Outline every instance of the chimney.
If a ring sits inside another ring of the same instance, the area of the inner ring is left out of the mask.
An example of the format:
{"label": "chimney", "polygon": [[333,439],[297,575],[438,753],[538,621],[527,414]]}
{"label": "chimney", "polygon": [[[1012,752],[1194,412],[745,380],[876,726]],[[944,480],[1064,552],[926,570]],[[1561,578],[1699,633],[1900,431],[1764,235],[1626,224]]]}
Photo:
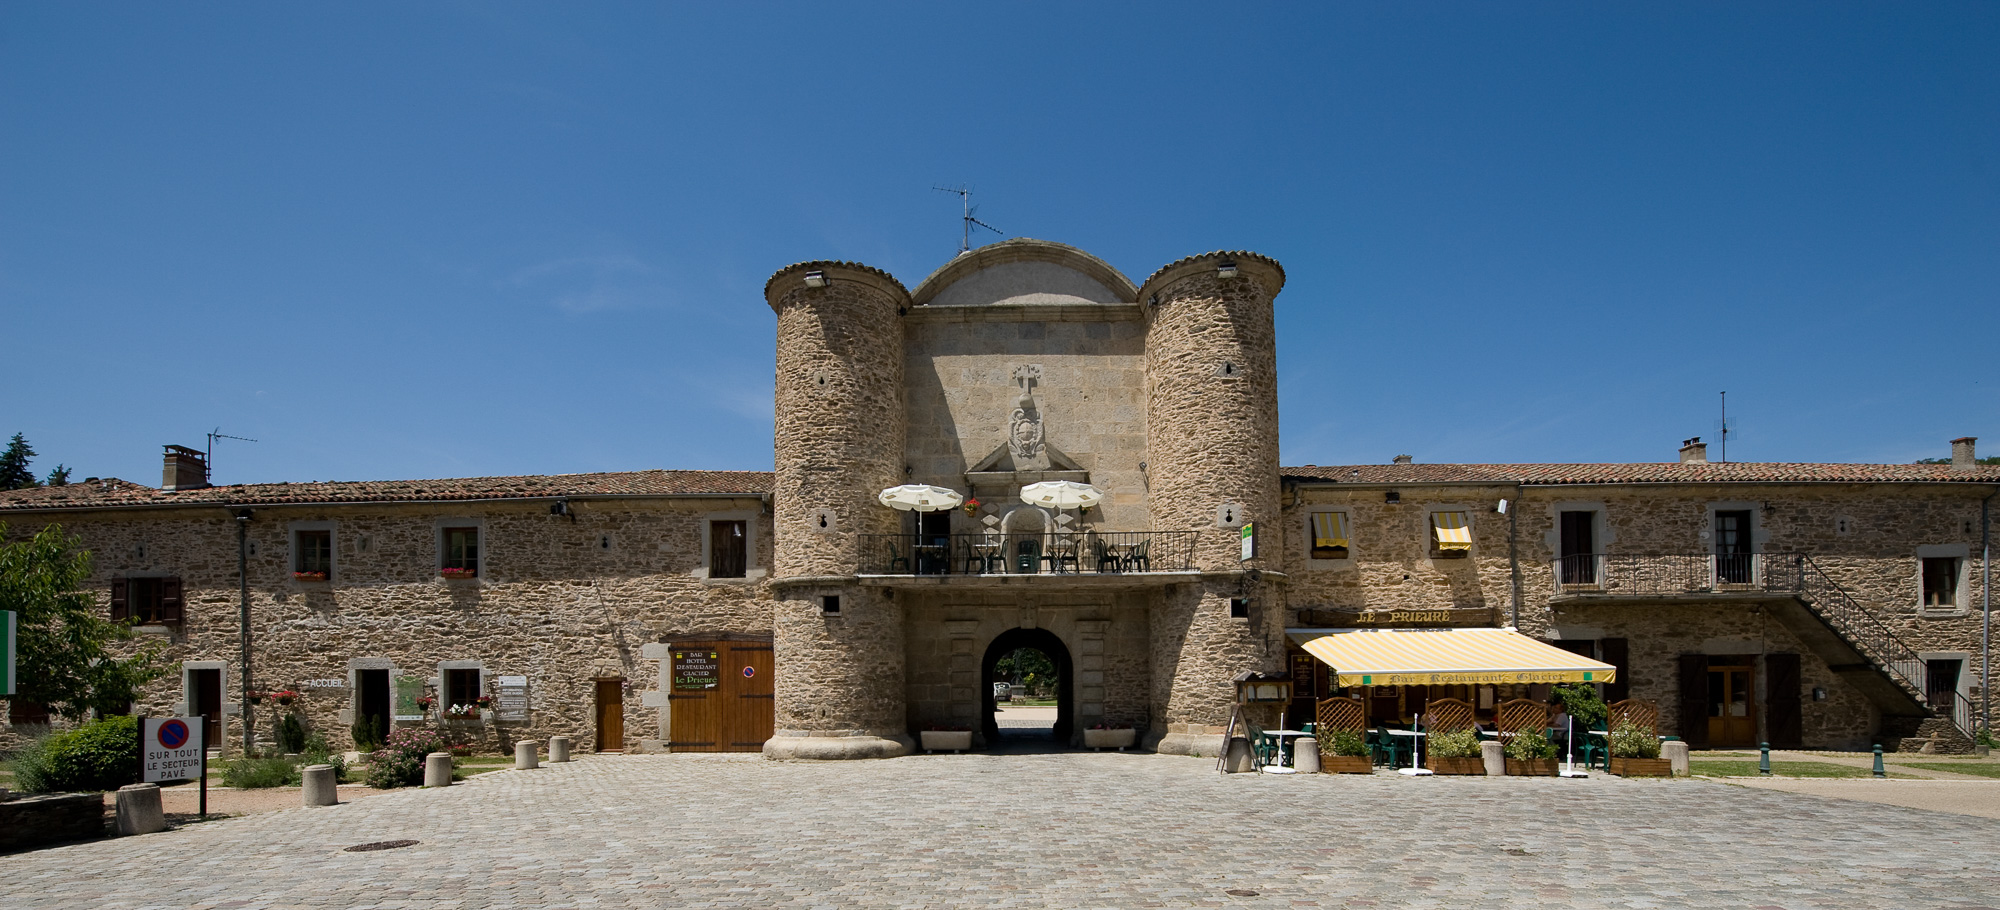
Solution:
{"label": "chimney", "polygon": [[202,451],[175,445],[165,445],[162,489],[171,491],[205,488],[209,486],[206,460]]}
{"label": "chimney", "polygon": [[1970,470],[1977,465],[1975,450],[1976,437],[1961,437],[1951,441],[1952,449],[1951,467],[1955,470]]}
{"label": "chimney", "polygon": [[1694,437],[1684,441],[1679,451],[1681,464],[1707,464],[1708,460],[1706,456],[1706,444],[1702,442],[1700,437]]}
{"label": "chimney", "polygon": [[1394,456],[1393,463],[1399,465],[1408,465],[1413,463],[1412,455],[1402,454]]}

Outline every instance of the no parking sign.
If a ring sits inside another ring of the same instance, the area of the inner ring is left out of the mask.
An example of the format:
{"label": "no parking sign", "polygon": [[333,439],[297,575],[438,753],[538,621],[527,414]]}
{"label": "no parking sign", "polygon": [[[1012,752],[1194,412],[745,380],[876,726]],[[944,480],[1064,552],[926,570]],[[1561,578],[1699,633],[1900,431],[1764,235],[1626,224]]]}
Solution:
{"label": "no parking sign", "polygon": [[141,733],[142,765],[142,782],[174,781],[195,779],[203,777],[204,755],[201,717],[169,717],[165,718],[143,718]]}

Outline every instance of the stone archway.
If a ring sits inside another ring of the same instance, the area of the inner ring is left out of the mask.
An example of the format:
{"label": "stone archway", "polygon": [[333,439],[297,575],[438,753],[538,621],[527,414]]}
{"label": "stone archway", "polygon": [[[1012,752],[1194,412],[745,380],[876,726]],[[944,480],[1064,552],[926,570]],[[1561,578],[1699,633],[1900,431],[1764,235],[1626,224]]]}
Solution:
{"label": "stone archway", "polygon": [[1003,682],[997,671],[997,664],[1002,658],[1018,649],[1031,648],[1043,652],[1054,662],[1059,680],[1057,691],[1057,718],[1052,732],[1056,743],[1061,746],[1069,745],[1073,736],[1074,720],[1074,671],[1070,651],[1058,635],[1046,629],[1015,628],[1002,633],[996,637],[986,650],[981,666],[982,718],[982,731],[989,746],[999,742],[996,715],[997,700],[994,694],[994,683]]}

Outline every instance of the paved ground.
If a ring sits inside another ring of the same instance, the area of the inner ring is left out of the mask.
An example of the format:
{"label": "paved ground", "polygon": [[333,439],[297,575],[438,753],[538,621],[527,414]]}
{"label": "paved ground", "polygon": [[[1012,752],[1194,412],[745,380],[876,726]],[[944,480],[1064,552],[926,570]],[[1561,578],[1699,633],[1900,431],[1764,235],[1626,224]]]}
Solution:
{"label": "paved ground", "polygon": [[[1215,775],[1208,761],[1135,753],[928,756],[826,765],[768,763],[755,756],[604,756],[528,772],[498,771],[447,789],[400,791],[336,807],[269,812],[157,834],[17,854],[4,859],[0,907],[35,907],[1064,907],[1611,907],[1927,908],[2000,906],[2000,821],[1695,781],[1298,775]],[[416,847],[372,853],[343,853],[345,845],[399,838],[420,839]]]}

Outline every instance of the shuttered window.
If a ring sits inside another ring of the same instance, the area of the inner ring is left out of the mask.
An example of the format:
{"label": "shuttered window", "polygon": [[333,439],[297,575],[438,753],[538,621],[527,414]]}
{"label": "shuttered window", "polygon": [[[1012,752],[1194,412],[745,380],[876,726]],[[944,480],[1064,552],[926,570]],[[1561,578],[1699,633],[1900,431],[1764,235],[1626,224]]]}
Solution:
{"label": "shuttered window", "polygon": [[136,625],[179,625],[185,620],[181,579],[177,577],[115,578],[112,583],[110,616],[113,621],[126,621]]}
{"label": "shuttered window", "polygon": [[1960,560],[1955,557],[1926,557],[1921,560],[1923,606],[1930,609],[1955,610],[1958,605],[1957,590],[1960,571]]}
{"label": "shuttered window", "polygon": [[746,576],[747,564],[747,529],[745,521],[710,521],[710,578],[741,578]]}

